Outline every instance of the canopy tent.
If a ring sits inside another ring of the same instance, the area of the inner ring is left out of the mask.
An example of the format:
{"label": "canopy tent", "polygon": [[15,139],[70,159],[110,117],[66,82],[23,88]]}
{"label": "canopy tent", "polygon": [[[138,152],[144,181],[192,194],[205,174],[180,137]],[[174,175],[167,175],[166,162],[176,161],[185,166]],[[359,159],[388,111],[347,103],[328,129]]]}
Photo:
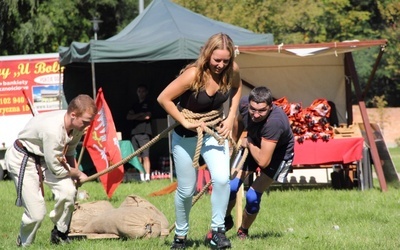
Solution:
{"label": "canopy tent", "polygon": [[73,42],[69,47],[60,47],[60,65],[66,65],[78,62],[93,62],[97,63],[104,62],[150,61],[193,59],[197,58],[199,50],[204,43],[211,35],[221,32],[228,34],[233,40],[236,45],[266,45],[273,44],[273,36],[270,34],[256,34],[243,28],[214,20],[193,12],[179,5],[166,0],[154,0],[146,9],[118,34],[106,40],[92,40],[88,43]]}
{"label": "canopy tent", "polygon": [[[254,86],[267,85],[277,98],[286,96],[290,102],[300,102],[306,107],[317,98],[324,98],[336,104],[339,122],[352,123],[351,104],[351,81],[356,82],[355,88],[359,88],[354,64],[350,52],[372,47],[385,46],[386,40],[341,42],[329,43],[290,45],[273,45],[273,38],[271,34],[255,34],[244,29],[212,20],[192,12],[167,0],[154,0],[145,10],[122,31],[115,36],[103,41],[92,40],[88,43],[73,42],[69,47],[60,47],[60,64],[64,66],[64,89],[67,101],[81,93],[91,94],[92,84],[92,72],[89,63],[95,63],[97,86],[103,88],[104,95],[112,111],[117,130],[123,132],[123,137],[129,138],[130,125],[125,118],[127,112],[136,96],[136,85],[143,83],[150,87],[150,94],[154,99],[168,83],[175,78],[179,71],[188,61],[196,58],[201,47],[212,34],[223,32],[231,36],[240,53],[236,59],[240,67],[243,81],[248,88],[245,92]],[[161,109],[154,112],[154,118],[165,118],[166,114]],[[379,164],[376,148],[371,152],[375,162]],[[375,145],[369,135],[369,143]],[[364,109],[363,118],[368,118]],[[360,94],[357,99],[362,103]]]}
{"label": "canopy tent", "polygon": [[365,128],[365,139],[370,150],[373,162],[382,190],[387,191],[386,182],[378,149],[368,116],[352,55],[354,51],[376,47],[380,49],[369,79],[368,86],[373,78],[377,66],[381,58],[387,42],[386,40],[373,40],[371,41],[357,41],[311,44],[260,46],[246,46],[239,47],[239,54],[236,60],[240,66],[242,78],[249,91],[253,86],[268,86],[276,98],[285,97],[292,103],[301,102],[303,107],[308,107],[316,98],[324,98],[334,103],[340,123],[352,124],[351,94],[353,86],[355,92]]}
{"label": "canopy tent", "polygon": [[346,87],[345,58],[346,53],[348,53],[373,47],[386,46],[386,40],[374,40],[370,41],[358,41],[306,44],[258,46],[241,46],[238,48],[240,53],[236,59],[240,67],[242,79],[252,86],[268,86],[271,90],[275,98],[286,97],[291,103],[302,103],[302,107],[308,107],[316,98],[324,98],[334,103],[336,107],[339,123],[352,123],[351,108],[349,111],[350,101],[350,92]]}
{"label": "canopy tent", "polygon": [[[269,34],[257,34],[243,28],[213,20],[193,12],[167,0],[154,0],[148,7],[118,34],[106,40],[92,40],[88,43],[73,42],[69,47],[59,47],[60,64],[65,66],[63,87],[67,102],[80,93],[93,95],[92,82],[95,77],[96,88],[102,87],[105,98],[112,111],[117,130],[122,132],[123,138],[129,138],[131,125],[126,119],[126,114],[137,97],[136,90],[138,84],[147,84],[150,88],[150,98],[155,99],[162,90],[178,75],[180,70],[190,61],[197,58],[201,47],[211,35],[221,32],[228,34],[237,46],[269,45],[273,43],[273,36]],[[165,118],[166,114],[157,104],[157,108],[154,112],[154,118]]]}

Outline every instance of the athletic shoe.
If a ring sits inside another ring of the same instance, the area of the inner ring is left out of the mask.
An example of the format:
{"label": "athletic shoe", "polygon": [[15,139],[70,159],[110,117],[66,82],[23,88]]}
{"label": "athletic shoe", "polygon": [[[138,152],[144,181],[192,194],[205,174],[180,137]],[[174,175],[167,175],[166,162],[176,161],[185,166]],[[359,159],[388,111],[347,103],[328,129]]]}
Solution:
{"label": "athletic shoe", "polygon": [[183,238],[178,238],[175,234],[173,243],[170,249],[172,250],[177,249],[185,249],[186,247],[186,236]]}
{"label": "athletic shoe", "polygon": [[210,245],[212,249],[226,249],[231,247],[231,243],[230,242],[228,238],[227,240],[225,233],[225,229],[223,228],[218,228],[218,230],[217,231],[211,230],[207,233],[205,240],[205,243]]}
{"label": "athletic shoe", "polygon": [[16,245],[17,247],[21,247],[22,245],[21,239],[19,234],[16,240]]}
{"label": "athletic shoe", "polygon": [[234,224],[233,220],[232,215],[227,215],[229,216],[226,216],[224,220],[225,220],[224,224],[225,226],[225,230],[228,231],[233,228]]}
{"label": "athletic shoe", "polygon": [[53,244],[59,244],[61,243],[66,244],[70,243],[70,239],[68,237],[68,233],[63,233],[57,230],[56,226],[54,226],[53,230],[51,232],[50,242]]}
{"label": "athletic shoe", "polygon": [[243,229],[245,228],[240,227],[237,232],[237,237],[241,240],[245,240],[248,236],[248,229]]}

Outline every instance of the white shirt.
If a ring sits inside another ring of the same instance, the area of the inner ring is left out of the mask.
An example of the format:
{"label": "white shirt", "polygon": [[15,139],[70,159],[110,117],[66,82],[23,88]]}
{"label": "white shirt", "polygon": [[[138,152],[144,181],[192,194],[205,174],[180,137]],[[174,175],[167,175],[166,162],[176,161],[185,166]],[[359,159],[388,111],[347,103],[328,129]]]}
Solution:
{"label": "white shirt", "polygon": [[76,147],[84,133],[80,131],[74,130],[68,135],[65,128],[64,117],[66,113],[66,110],[56,110],[58,111],[45,112],[35,116],[28,122],[22,131],[18,134],[18,138],[28,151],[36,155],[44,157],[45,162],[47,166],[53,173],[56,177],[61,178],[65,177],[68,173],[68,172],[60,163],[56,157],[63,157],[63,153],[66,146],[68,147],[65,153],[66,156],[71,156],[75,155]]}

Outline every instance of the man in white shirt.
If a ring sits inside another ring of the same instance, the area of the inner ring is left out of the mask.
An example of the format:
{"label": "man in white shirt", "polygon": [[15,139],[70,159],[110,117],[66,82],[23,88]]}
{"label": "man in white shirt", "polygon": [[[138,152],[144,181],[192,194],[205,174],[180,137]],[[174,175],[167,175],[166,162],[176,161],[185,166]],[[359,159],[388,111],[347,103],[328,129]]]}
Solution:
{"label": "man in white shirt", "polygon": [[46,214],[46,208],[43,189],[43,183],[49,186],[54,196],[55,202],[54,209],[48,214],[54,224],[54,228],[51,232],[51,243],[56,244],[69,242],[68,233],[70,221],[73,213],[76,193],[76,186],[87,177],[78,167],[75,158],[75,150],[85,130],[94,118],[97,112],[97,108],[93,99],[87,95],[78,95],[69,104],[68,109],[42,113],[33,117],[19,134],[13,146],[8,149],[5,155],[5,163],[8,171],[16,186],[17,196],[16,205],[24,207],[24,211],[17,241],[17,246],[27,247],[33,243],[37,232]]}

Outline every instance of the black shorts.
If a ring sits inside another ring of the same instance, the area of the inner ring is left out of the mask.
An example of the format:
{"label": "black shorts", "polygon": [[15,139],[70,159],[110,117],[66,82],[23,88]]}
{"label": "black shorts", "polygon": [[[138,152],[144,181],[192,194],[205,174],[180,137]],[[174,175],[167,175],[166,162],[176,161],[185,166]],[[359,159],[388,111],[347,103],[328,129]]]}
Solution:
{"label": "black shorts", "polygon": [[[269,165],[268,167],[264,168],[265,169],[260,168],[262,172],[275,181],[282,183],[284,183],[289,172],[291,172],[292,168],[292,164],[293,158],[286,160],[279,159],[281,160],[272,160]],[[259,166],[258,165],[252,156],[249,154],[243,166],[243,171],[250,171],[255,172]]]}
{"label": "black shorts", "polygon": [[[146,134],[134,134],[136,135],[132,135],[131,140],[133,146],[135,150],[136,151],[144,145],[148,143],[151,139],[150,140],[150,135]],[[138,156],[142,157],[149,157],[150,147],[148,147]]]}

